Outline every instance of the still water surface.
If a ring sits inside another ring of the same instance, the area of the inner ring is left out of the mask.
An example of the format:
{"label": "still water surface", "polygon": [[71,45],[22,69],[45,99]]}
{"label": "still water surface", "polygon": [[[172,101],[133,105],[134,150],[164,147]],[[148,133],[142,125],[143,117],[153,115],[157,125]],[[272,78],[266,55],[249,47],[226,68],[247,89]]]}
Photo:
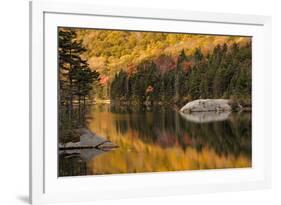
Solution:
{"label": "still water surface", "polygon": [[60,175],[65,176],[125,173],[170,171],[209,169],[245,167],[251,167],[251,113],[225,113],[221,115],[214,113],[209,114],[204,113],[188,116],[180,114],[172,108],[164,107],[139,107],[135,108],[129,107],[116,107],[109,105],[93,105],[88,123],[88,128],[97,135],[107,139],[119,146],[116,150],[105,152],[96,149],[82,150],[77,150],[74,152],[60,152]]}

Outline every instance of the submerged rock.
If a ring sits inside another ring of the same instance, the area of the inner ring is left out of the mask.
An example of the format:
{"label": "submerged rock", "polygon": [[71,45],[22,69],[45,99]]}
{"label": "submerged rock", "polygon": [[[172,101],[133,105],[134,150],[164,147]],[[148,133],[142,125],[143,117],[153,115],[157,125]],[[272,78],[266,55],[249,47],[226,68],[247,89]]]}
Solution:
{"label": "submerged rock", "polygon": [[180,109],[180,112],[183,113],[202,112],[229,112],[233,109],[232,108],[230,104],[230,100],[224,99],[199,99],[188,103]]}
{"label": "submerged rock", "polygon": [[206,123],[218,121],[222,121],[227,120],[231,113],[232,112],[229,111],[225,112],[200,112],[184,113],[180,113],[181,116],[185,119],[191,122],[200,123]]}
{"label": "submerged rock", "polygon": [[62,150],[81,149],[91,149],[93,148],[98,149],[104,151],[109,151],[113,149],[118,147],[117,145],[102,137],[96,135],[89,130],[85,128],[81,128],[83,129],[79,129],[78,132],[80,135],[80,141],[76,142],[70,142],[62,144],[59,144],[59,149]]}
{"label": "submerged rock", "polygon": [[65,158],[70,158],[74,156],[78,156],[82,159],[86,161],[88,161],[104,153],[105,153],[105,151],[98,149],[92,148],[94,149],[76,149],[64,150],[60,150],[59,153],[62,154],[66,154]]}
{"label": "submerged rock", "polygon": [[108,140],[103,138],[104,137],[101,137],[97,135],[89,130],[85,128],[82,128],[77,131],[80,133],[80,145],[83,146],[91,146],[95,147],[100,145],[106,142],[108,142]]}

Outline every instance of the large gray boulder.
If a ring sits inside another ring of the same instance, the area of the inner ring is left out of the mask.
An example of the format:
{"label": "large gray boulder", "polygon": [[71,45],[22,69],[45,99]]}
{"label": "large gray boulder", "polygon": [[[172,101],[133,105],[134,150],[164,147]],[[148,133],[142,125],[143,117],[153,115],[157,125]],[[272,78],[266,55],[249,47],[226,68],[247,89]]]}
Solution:
{"label": "large gray boulder", "polygon": [[182,113],[203,112],[230,112],[232,109],[230,104],[230,100],[224,99],[199,99],[188,103],[181,108],[180,111]]}

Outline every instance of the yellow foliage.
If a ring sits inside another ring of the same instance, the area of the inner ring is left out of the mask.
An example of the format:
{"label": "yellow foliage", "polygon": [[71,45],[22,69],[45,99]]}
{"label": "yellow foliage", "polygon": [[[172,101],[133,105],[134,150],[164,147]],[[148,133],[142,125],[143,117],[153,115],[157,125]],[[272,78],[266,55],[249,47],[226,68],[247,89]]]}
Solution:
{"label": "yellow foliage", "polygon": [[188,55],[193,53],[199,46],[203,52],[206,53],[210,51],[218,44],[226,43],[230,45],[234,43],[244,44],[251,41],[251,37],[229,36],[222,36],[195,34],[182,34],[172,33],[150,32],[137,32],[106,30],[84,29],[76,29],[78,35],[78,39],[82,40],[84,45],[88,49],[84,57],[87,59],[96,59],[101,58],[106,59],[106,63],[101,64],[100,61],[90,60],[89,63],[91,67],[100,71],[106,67],[115,72],[109,73],[111,76],[122,69],[126,69],[130,63],[138,64],[145,59],[157,57],[162,54],[170,55],[174,56],[178,55],[183,48]]}
{"label": "yellow foliage", "polygon": [[[105,136],[120,147],[115,150],[108,152],[98,156],[90,161],[88,165],[93,174],[111,174],[124,173],[174,171],[189,170],[211,169],[232,168],[236,168],[251,167],[251,159],[243,155],[236,156],[230,155],[219,155],[212,149],[208,147],[204,147],[200,152],[194,148],[190,147],[184,150],[178,145],[174,145],[173,147],[163,148],[158,145],[150,143],[145,143],[139,139],[138,133],[131,130],[125,134],[121,134],[114,129],[112,129],[113,125],[109,123],[103,123],[106,122],[112,122],[107,118],[111,117],[106,112],[95,115],[100,120],[90,123],[89,127],[99,135]],[[122,115],[116,113],[115,117],[122,118]]]}

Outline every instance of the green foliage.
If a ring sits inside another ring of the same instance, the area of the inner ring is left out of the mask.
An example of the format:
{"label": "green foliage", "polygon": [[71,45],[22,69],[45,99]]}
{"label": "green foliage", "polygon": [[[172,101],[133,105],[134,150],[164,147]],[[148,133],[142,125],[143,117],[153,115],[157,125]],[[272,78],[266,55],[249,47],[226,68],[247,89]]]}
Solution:
{"label": "green foliage", "polygon": [[[148,100],[152,102],[162,102],[183,104],[187,100],[194,100],[200,98],[235,98],[239,100],[246,99],[251,99],[251,44],[240,46],[234,43],[230,48],[227,44],[215,46],[212,52],[204,56],[200,48],[196,48],[194,54],[187,56],[183,49],[178,56],[176,67],[173,69],[167,70],[163,72],[152,60],[145,60],[138,65],[136,71],[130,74],[123,70],[116,74],[111,85],[111,99],[116,100],[136,101],[143,103]],[[191,64],[191,69],[186,69],[185,64]],[[147,92],[148,87],[154,91]]]}
{"label": "green foliage", "polygon": [[[64,142],[76,138],[75,134],[73,131],[73,129],[78,127],[84,123],[86,102],[87,98],[89,101],[93,88],[93,83],[99,79],[99,73],[91,70],[86,60],[83,60],[81,56],[87,49],[82,45],[82,41],[78,41],[76,32],[72,29],[59,29],[59,43],[58,41],[59,47],[58,49],[59,55],[59,119],[60,141]],[[74,108],[74,103],[78,104],[78,109]],[[82,103],[83,107],[81,108]]]}
{"label": "green foliage", "polygon": [[82,59],[81,56],[86,50],[84,46],[82,45],[82,41],[77,41],[77,36],[75,31],[71,29],[63,30],[65,29],[59,29],[59,61],[60,83],[60,90],[62,93],[60,100],[61,104],[71,104],[75,97],[88,97],[92,88],[93,82],[98,79],[99,73],[90,69],[87,61]]}

